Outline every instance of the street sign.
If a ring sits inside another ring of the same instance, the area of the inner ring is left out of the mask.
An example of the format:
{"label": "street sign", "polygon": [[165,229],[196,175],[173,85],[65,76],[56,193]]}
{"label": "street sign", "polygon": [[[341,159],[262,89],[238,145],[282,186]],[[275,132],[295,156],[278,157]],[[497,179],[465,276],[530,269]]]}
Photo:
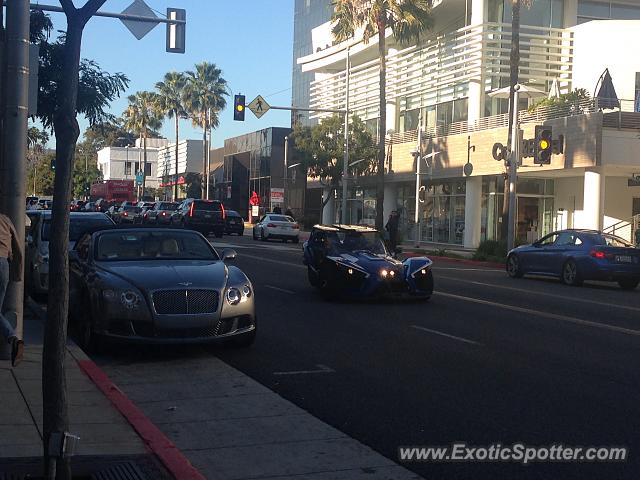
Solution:
{"label": "street sign", "polygon": [[[128,30],[139,40],[141,39],[160,23],[158,22],[137,21],[131,20],[121,20]],[[149,6],[142,0],[134,0],[134,2],[122,12],[122,14],[154,18],[158,17]]]}
{"label": "street sign", "polygon": [[136,175],[136,180],[135,178],[136,185],[141,186],[143,182],[143,173],[142,171],[138,171]]}
{"label": "street sign", "polygon": [[271,204],[278,203],[276,204],[284,203],[284,188],[271,188],[270,192],[270,196]]}
{"label": "street sign", "polygon": [[253,112],[255,116],[259,119],[270,109],[270,105],[266,101],[260,94],[247,106]]}

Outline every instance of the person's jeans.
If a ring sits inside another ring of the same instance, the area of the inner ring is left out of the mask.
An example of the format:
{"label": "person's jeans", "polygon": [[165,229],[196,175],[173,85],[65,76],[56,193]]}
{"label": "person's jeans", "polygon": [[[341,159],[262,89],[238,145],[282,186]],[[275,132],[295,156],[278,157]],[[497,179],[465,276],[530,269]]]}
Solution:
{"label": "person's jeans", "polygon": [[2,313],[2,309],[7,288],[9,281],[9,264],[7,259],[0,257],[0,336],[6,340],[15,335],[15,330]]}

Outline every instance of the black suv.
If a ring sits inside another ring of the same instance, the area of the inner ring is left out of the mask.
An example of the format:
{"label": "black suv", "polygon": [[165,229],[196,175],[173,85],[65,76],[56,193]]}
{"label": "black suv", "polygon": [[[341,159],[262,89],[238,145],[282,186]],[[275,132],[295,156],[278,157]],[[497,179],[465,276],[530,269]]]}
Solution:
{"label": "black suv", "polygon": [[175,226],[180,226],[199,231],[206,235],[207,234],[213,232],[217,238],[222,237],[225,230],[225,211],[221,202],[212,200],[186,199],[179,206],[177,210],[172,213],[171,220],[171,224]]}

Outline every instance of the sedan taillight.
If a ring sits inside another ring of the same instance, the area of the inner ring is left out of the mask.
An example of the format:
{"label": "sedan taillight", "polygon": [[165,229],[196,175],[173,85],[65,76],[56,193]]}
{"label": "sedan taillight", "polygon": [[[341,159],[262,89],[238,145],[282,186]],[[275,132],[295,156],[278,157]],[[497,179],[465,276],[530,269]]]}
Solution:
{"label": "sedan taillight", "polygon": [[299,225],[297,224],[295,224],[291,227],[294,229],[299,229]]}
{"label": "sedan taillight", "polygon": [[608,254],[605,252],[601,250],[591,250],[590,252],[590,256],[597,259],[611,259],[615,256],[612,254]]}
{"label": "sedan taillight", "polygon": [[277,228],[277,225],[272,223],[268,223],[267,226],[269,228]]}

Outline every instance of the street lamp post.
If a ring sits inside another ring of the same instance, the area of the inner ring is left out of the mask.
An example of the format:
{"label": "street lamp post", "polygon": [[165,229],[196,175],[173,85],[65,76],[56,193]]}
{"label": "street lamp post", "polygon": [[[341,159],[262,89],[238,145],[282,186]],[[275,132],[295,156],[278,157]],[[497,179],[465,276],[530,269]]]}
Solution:
{"label": "street lamp post", "polygon": [[520,159],[520,140],[518,119],[519,101],[519,95],[520,85],[515,85],[514,90],[514,96],[512,112],[512,141],[509,165],[509,199],[508,222],[507,249],[510,250],[514,248],[515,244],[515,213],[517,197],[516,187],[517,179],[517,169]]}

